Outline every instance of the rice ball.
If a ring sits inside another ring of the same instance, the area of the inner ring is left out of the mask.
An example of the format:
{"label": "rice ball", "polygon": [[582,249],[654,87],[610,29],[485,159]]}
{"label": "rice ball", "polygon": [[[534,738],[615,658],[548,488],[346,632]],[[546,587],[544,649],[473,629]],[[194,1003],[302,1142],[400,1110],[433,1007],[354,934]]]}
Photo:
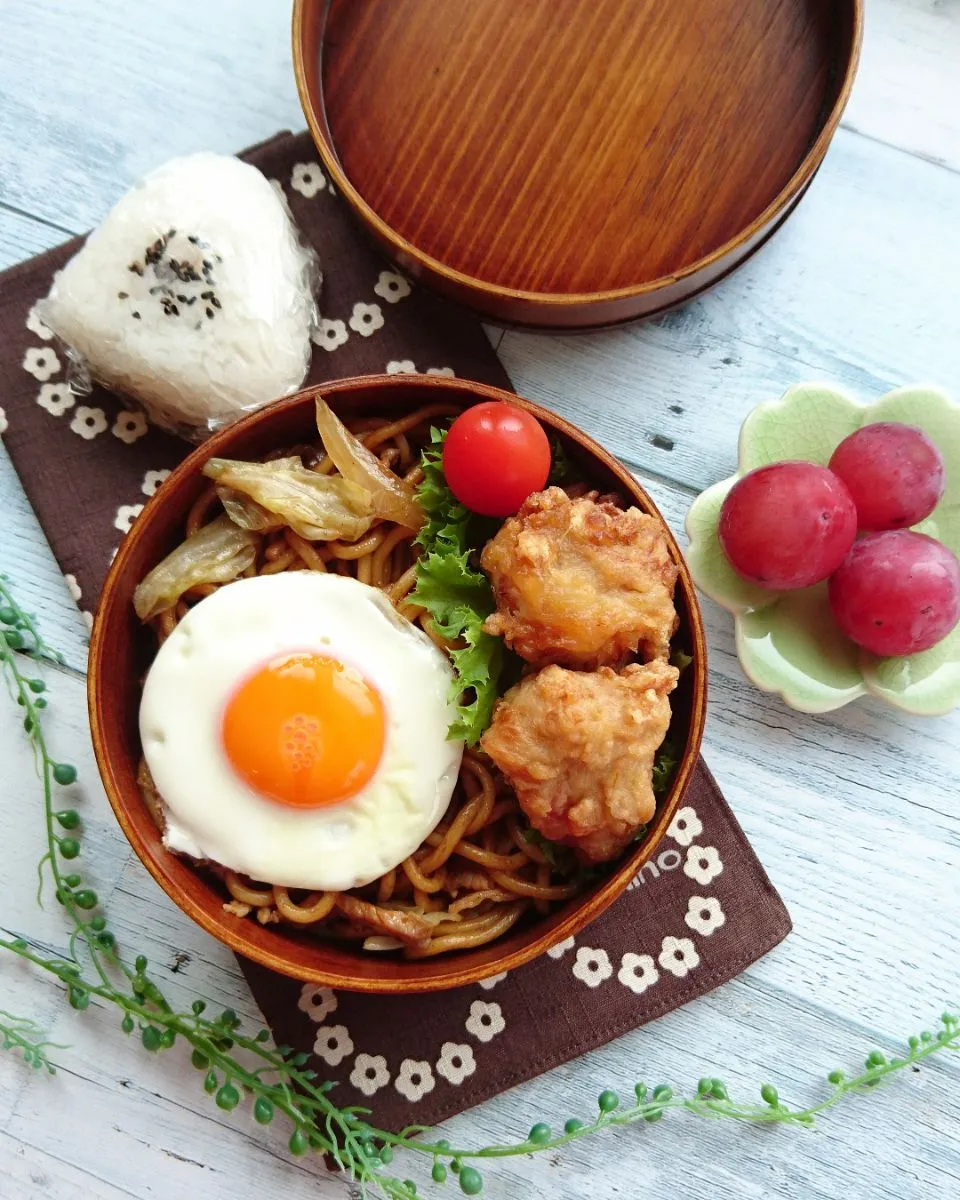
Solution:
{"label": "rice ball", "polygon": [[49,295],[38,306],[39,317],[71,348],[72,356],[97,381],[138,401],[155,424],[196,441],[275,398],[298,389],[307,374],[317,316],[315,294],[320,278],[316,254],[302,243],[282,194],[255,168],[231,156],[201,153],[168,161],[125,194],[55,279]]}

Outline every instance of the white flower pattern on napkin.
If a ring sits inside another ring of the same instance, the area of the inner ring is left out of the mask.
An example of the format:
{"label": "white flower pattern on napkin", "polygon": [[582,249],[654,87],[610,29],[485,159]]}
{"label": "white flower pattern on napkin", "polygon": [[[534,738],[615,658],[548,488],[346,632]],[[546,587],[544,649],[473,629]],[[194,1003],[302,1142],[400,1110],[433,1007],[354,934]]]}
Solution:
{"label": "white flower pattern on napkin", "polygon": [[701,885],[706,885],[722,873],[723,865],[716,848],[712,846],[701,846],[696,844],[689,847],[683,869],[685,875],[693,879]]}
{"label": "white flower pattern on napkin", "polygon": [[659,965],[665,970],[679,978],[685,977],[690,971],[699,965],[700,960],[693,941],[688,938],[679,938],[668,936],[662,940],[661,951],[658,958]]}
{"label": "white flower pattern on napkin", "polygon": [[22,364],[23,369],[25,370],[40,382],[45,382],[60,371],[61,365],[59,360],[53,349],[49,347],[31,348],[26,350]]}
{"label": "white flower pattern on napkin", "polygon": [[37,404],[54,416],[59,416],[74,406],[76,397],[67,383],[46,383],[41,387],[37,397]]}
{"label": "white flower pattern on napkin", "polygon": [[572,968],[573,975],[588,986],[594,988],[598,986],[612,975],[613,971],[608,954],[604,949],[581,946],[577,951],[575,962]]}
{"label": "white flower pattern on napkin", "polygon": [[74,574],[65,574],[64,579],[69,593],[74,602],[78,603],[82,598],[82,592],[78,584]]}
{"label": "white flower pattern on napkin", "polygon": [[108,426],[105,412],[101,408],[82,405],[77,407],[70,423],[70,429],[85,440],[91,440],[105,431]]}
{"label": "white flower pattern on napkin", "polygon": [[667,835],[683,847],[689,846],[703,831],[703,827],[693,807],[686,806],[678,809],[667,831]]}
{"label": "white flower pattern on napkin", "polygon": [[636,994],[640,995],[659,980],[659,975],[653,959],[650,955],[629,952],[623,955],[617,977],[620,983]]}
{"label": "white flower pattern on napkin", "polygon": [[409,1101],[414,1102],[419,1100],[434,1089],[435,1081],[430,1064],[425,1061],[405,1059],[402,1063],[394,1084],[397,1091]]}
{"label": "white flower pattern on napkin", "polygon": [[170,475],[170,469],[162,469],[158,470],[150,470],[145,473],[141,486],[141,490],[145,495],[150,496],[154,495],[161,483],[165,481]]}
{"label": "white flower pattern on napkin", "polygon": [[307,983],[302,987],[298,1002],[298,1009],[309,1016],[314,1022],[321,1023],[338,1008],[338,1002],[336,994],[331,988]]}
{"label": "white flower pattern on napkin", "polygon": [[718,899],[714,897],[691,896],[688,902],[688,909],[684,919],[688,927],[704,936],[709,936],[725,924],[726,917]]}
{"label": "white flower pattern on napkin", "polygon": [[0,437],[6,432],[9,427],[9,423],[4,409],[0,406]]}
{"label": "white flower pattern on napkin", "polygon": [[111,430],[114,436],[126,444],[131,444],[147,433],[148,429],[148,423],[144,414],[138,411],[124,411],[118,413]]}
{"label": "white flower pattern on napkin", "polygon": [[314,162],[298,163],[293,166],[290,183],[292,189],[308,199],[312,199],[327,186],[327,180],[319,164]]}
{"label": "white flower pattern on napkin", "polygon": [[348,1082],[365,1096],[370,1097],[389,1083],[391,1078],[386,1059],[381,1055],[372,1055],[365,1053],[358,1053],[355,1059]]}
{"label": "white flower pattern on napkin", "polygon": [[502,1012],[501,1007],[498,1003],[476,1000],[471,1004],[470,1014],[465,1023],[466,1030],[480,1042],[486,1043],[491,1041],[507,1027]]}
{"label": "white flower pattern on napkin", "polygon": [[380,305],[373,303],[358,302],[354,304],[349,321],[350,328],[364,337],[368,337],[384,326],[384,319]]}
{"label": "white flower pattern on napkin", "polygon": [[457,1044],[450,1042],[445,1042],[442,1047],[440,1056],[436,1064],[436,1072],[453,1085],[458,1086],[476,1070],[476,1063],[472,1047],[468,1044]]}
{"label": "white flower pattern on napkin", "polygon": [[332,352],[349,340],[349,334],[343,320],[322,318],[318,329],[312,336],[313,343],[328,352]]}
{"label": "white flower pattern on napkin", "polygon": [[354,1052],[354,1045],[347,1028],[342,1024],[330,1026],[321,1026],[317,1031],[313,1049],[315,1054],[331,1066],[336,1066]]}
{"label": "white flower pattern on napkin", "polygon": [[122,533],[127,533],[130,529],[135,519],[142,512],[143,504],[135,504],[131,505],[120,505],[114,519],[114,527]]}
{"label": "white flower pattern on napkin", "polygon": [[411,294],[411,288],[407,280],[400,274],[389,271],[381,271],[373,290],[380,297],[389,303],[394,304],[405,298]]}
{"label": "white flower pattern on napkin", "polygon": [[386,374],[418,374],[417,370],[413,360],[392,360],[387,362],[385,369]]}

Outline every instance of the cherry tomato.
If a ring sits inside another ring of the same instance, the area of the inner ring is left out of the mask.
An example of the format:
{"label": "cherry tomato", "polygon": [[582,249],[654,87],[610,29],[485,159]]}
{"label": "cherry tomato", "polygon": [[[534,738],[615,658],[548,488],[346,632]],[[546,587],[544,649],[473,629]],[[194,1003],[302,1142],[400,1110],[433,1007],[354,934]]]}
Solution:
{"label": "cherry tomato", "polygon": [[544,489],[550,471],[551,453],[547,435],[537,420],[526,411],[506,402],[493,401],[481,403],[466,410],[456,418],[448,432],[443,449],[443,469],[448,486],[459,501],[472,511],[491,517],[505,517],[515,513],[530,494]]}

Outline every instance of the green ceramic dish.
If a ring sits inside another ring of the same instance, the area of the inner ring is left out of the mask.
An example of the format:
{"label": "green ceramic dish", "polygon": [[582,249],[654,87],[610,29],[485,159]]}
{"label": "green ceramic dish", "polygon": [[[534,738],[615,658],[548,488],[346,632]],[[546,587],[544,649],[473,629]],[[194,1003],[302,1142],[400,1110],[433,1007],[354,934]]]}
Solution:
{"label": "green ceramic dish", "polygon": [[818,383],[794,386],[779,400],[757,406],[744,421],[739,438],[738,473],[703,492],[692,505],[685,522],[690,544],[686,557],[695,582],[701,591],[734,615],[738,658],[747,677],[762,690],[779,694],[790,707],[810,713],[828,712],[868,693],[898,708],[920,715],[942,715],[960,704],[960,626],[935,648],[913,656],[881,659],[857,648],[835,626],[828,603],[825,584],[793,593],[772,593],[758,588],[736,575],[722,551],[716,534],[722,502],[736,481],[750,470],[779,460],[804,459],[826,465],[839,441],[862,425],[882,421],[897,421],[920,427],[934,440],[944,457],[948,487],[934,514],[914,528],[936,538],[960,555],[960,409],[940,388],[916,385],[892,391],[866,407],[838,388]]}

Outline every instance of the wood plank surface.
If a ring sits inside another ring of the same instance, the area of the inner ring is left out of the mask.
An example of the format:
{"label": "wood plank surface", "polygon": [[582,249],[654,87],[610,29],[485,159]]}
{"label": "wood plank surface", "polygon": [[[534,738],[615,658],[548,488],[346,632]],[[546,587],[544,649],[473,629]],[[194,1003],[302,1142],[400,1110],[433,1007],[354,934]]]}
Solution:
{"label": "wood plank surface", "polygon": [[[521,1137],[533,1121],[583,1113],[603,1085],[628,1090],[636,1077],[691,1086],[703,1072],[722,1075],[739,1094],[768,1079],[792,1102],[815,1101],[827,1070],[855,1065],[874,1045],[892,1053],[901,1037],[960,1004],[960,964],[955,935],[960,847],[960,715],[924,722],[865,701],[824,717],[801,717],[747,685],[736,661],[730,619],[706,602],[712,693],[704,753],[795,919],[795,932],[777,950],[722,990],[448,1123],[446,1135],[470,1145]],[[710,295],[653,325],[602,335],[552,339],[507,333],[499,349],[520,390],[574,418],[632,464],[677,531],[694,492],[730,471],[741,417],[756,403],[803,379],[825,376],[870,399],[896,383],[927,378],[960,392],[960,244],[955,229],[960,206],[960,5],[929,0],[870,0],[861,77],[842,132],[795,218],[753,263]],[[194,149],[234,150],[301,120],[289,67],[287,6],[234,0],[132,6],[120,0],[0,0],[0,266],[13,263],[92,225],[139,174],[171,155]],[[65,1068],[52,1080],[0,1056],[0,1199],[158,1197],[230,1200],[251,1190],[295,1200],[348,1195],[344,1182],[286,1156],[280,1134],[222,1114],[205,1097],[181,1050],[151,1057],[122,1035],[112,1012],[72,1013],[57,990],[12,959],[0,956],[0,1006],[32,1015],[72,1048],[57,1053]],[[678,1117],[550,1155],[504,1162],[488,1172],[490,1197],[611,1200],[657,1193],[702,1200],[726,1194],[741,1200],[926,1200],[960,1193],[960,1062],[939,1062],[824,1117],[818,1132],[754,1129]],[[85,630],[5,454],[0,449],[0,563],[69,664],[51,676],[50,743],[81,770],[78,800],[87,824],[88,866],[125,942],[148,953],[173,993],[187,1002],[201,995],[259,1019],[231,955],[181,916],[133,859],[109,812],[92,763],[84,701]],[[35,908],[33,862],[39,852],[36,778],[17,723],[0,720],[0,838],[7,849],[1,923],[59,945],[64,930],[55,905]]]}

